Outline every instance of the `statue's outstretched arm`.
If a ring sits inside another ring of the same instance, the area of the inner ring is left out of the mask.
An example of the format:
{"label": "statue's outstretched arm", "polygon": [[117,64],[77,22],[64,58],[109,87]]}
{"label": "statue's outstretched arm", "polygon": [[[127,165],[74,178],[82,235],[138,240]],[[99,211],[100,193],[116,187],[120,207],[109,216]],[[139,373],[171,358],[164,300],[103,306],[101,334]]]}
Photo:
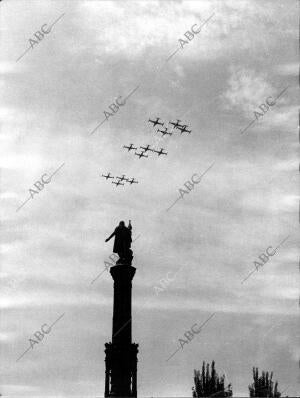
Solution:
{"label": "statue's outstretched arm", "polygon": [[115,231],[104,241],[107,242],[115,235]]}

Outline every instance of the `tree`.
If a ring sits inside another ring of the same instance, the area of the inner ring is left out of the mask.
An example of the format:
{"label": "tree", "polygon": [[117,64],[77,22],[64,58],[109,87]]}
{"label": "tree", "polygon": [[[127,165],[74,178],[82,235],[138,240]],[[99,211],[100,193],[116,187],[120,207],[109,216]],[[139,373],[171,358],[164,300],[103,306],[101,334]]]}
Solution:
{"label": "tree", "polygon": [[225,375],[219,377],[215,369],[215,363],[216,362],[212,361],[211,368],[211,374],[209,369],[210,365],[203,362],[202,367],[202,371],[194,370],[194,385],[195,385],[192,389],[193,394],[193,398],[204,397],[232,397],[232,393],[231,384],[230,384],[225,388]]}
{"label": "tree", "polygon": [[281,394],[278,390],[278,384],[276,380],[275,385],[273,381],[272,382],[273,372],[269,375],[269,372],[262,371],[262,374],[259,378],[258,372],[258,368],[253,368],[253,378],[254,382],[248,387],[249,389],[250,397],[261,397],[276,398],[280,398]]}

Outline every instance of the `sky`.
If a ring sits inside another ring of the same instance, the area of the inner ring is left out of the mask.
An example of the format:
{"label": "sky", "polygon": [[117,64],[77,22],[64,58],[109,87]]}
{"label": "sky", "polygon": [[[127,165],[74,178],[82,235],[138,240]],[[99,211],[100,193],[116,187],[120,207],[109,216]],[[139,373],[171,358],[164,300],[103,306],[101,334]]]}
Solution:
{"label": "sky", "polygon": [[[111,340],[113,294],[113,281],[105,266],[112,252],[113,241],[104,242],[121,220],[132,222],[135,276],[132,290],[133,341],[139,344],[138,363],[138,397],[191,396],[194,369],[200,369],[203,361],[215,360],[217,372],[226,376],[235,396],[248,396],[248,386],[252,381],[252,367],[272,371],[284,395],[295,396],[299,390],[299,255],[297,248],[299,193],[298,180],[298,3],[294,1],[265,0],[135,1],[4,1],[0,3],[1,145],[1,318],[0,345],[1,365],[0,393],[9,397],[101,397],[104,393],[104,344]],[[131,143],[165,149],[167,155],[158,156],[154,152],[141,159],[122,147]],[[139,183],[117,187],[100,176],[107,173],[134,177]],[[161,137],[147,120],[159,116],[172,135]],[[192,326],[207,321],[199,333],[182,347],[179,341]],[[167,122],[181,119],[193,132],[180,134]],[[109,106],[117,100],[123,104],[112,114]],[[200,28],[200,33],[184,34]]]}

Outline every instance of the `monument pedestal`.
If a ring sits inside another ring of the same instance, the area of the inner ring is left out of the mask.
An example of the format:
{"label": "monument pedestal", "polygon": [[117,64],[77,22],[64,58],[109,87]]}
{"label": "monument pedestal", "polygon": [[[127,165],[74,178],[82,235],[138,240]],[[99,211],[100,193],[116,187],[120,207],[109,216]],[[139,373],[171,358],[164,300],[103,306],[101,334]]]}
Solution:
{"label": "monument pedestal", "polygon": [[132,280],[135,274],[136,269],[130,265],[119,264],[110,268],[110,272],[114,281],[114,297],[113,314],[112,337],[112,342],[105,344],[105,361],[106,365],[105,382],[105,397],[137,397],[137,362],[138,344],[132,343],[131,302]]}

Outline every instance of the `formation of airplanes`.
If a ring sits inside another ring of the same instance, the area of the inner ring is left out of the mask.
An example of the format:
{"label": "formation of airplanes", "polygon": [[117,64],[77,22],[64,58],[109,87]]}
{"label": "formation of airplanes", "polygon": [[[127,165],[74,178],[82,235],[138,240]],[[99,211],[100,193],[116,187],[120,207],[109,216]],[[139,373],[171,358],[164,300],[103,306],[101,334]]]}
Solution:
{"label": "formation of airplanes", "polygon": [[124,174],[121,176],[117,176],[115,177],[110,174],[110,172],[106,174],[108,175],[103,175],[102,173],[102,178],[103,176],[106,180],[113,179],[117,179],[114,181],[112,181],[112,184],[116,185],[116,187],[120,186],[124,186],[125,185],[124,183],[126,182],[130,184],[130,185],[134,184],[138,184],[138,182],[134,177],[130,178],[126,178],[126,175]]}
{"label": "formation of airplanes", "polygon": [[[185,133],[189,133],[193,132],[187,128],[189,126],[186,124],[182,124],[180,118],[175,121],[169,121],[168,124],[173,126],[173,132],[170,132],[160,117],[156,117],[156,119],[148,119],[148,122],[152,124],[154,128],[157,127],[157,132],[160,133],[163,137],[167,135],[172,136],[174,131],[176,130],[180,131],[181,134]],[[123,145],[123,148],[130,152],[132,151],[139,159],[144,158],[148,158],[148,155],[150,152],[155,153],[159,156],[164,155],[168,155],[164,148],[157,150],[151,147],[149,144],[145,146],[135,146],[131,143],[127,145]]]}
{"label": "formation of airplanes", "polygon": [[[164,130],[163,130],[159,128],[158,127],[157,132],[159,132],[163,135],[161,136],[170,135],[170,136],[173,134],[174,130],[179,130],[181,134],[186,132],[190,134],[193,131],[186,128],[189,126],[186,124],[181,124],[182,121],[178,119],[176,120],[178,121],[169,121],[168,124],[173,126],[173,132],[169,132],[168,129],[168,127],[165,127]],[[162,126],[162,127],[166,124],[158,117],[154,120],[148,119],[148,122],[152,123],[154,128],[155,127],[158,126]]]}
{"label": "formation of airplanes", "polygon": [[[161,134],[163,137],[168,136],[172,136],[176,130],[181,132],[179,134],[187,133],[189,134],[193,131],[188,129],[188,125],[183,123],[179,118],[175,121],[168,121],[165,126],[165,122],[159,117],[153,119],[149,118],[148,122],[152,124],[152,127],[157,129],[156,132]],[[132,143],[127,145],[123,145],[123,147],[128,153],[131,152],[140,159],[145,158],[149,158],[149,154],[156,153],[158,157],[163,156],[161,155],[167,156],[168,152],[164,148],[156,149],[149,144],[142,146],[136,146]],[[133,178],[129,179],[124,175],[120,176],[113,177],[109,172],[107,175],[101,175],[107,180],[112,179],[112,182],[116,187],[120,186],[124,186],[126,182],[131,185],[139,182]]]}
{"label": "formation of airplanes", "polygon": [[[157,153],[158,156],[163,155],[167,155],[167,151],[166,153],[163,147],[159,150],[157,150],[153,148],[148,144],[145,146],[139,146],[140,150],[140,152],[134,152],[135,155],[139,157],[140,160],[142,157],[146,158],[150,157],[145,153],[150,152],[148,153],[152,152]],[[133,144],[129,144],[128,146],[124,145],[123,148],[129,149],[128,150],[129,153],[132,149],[133,150],[137,149],[137,147],[134,147]]]}

